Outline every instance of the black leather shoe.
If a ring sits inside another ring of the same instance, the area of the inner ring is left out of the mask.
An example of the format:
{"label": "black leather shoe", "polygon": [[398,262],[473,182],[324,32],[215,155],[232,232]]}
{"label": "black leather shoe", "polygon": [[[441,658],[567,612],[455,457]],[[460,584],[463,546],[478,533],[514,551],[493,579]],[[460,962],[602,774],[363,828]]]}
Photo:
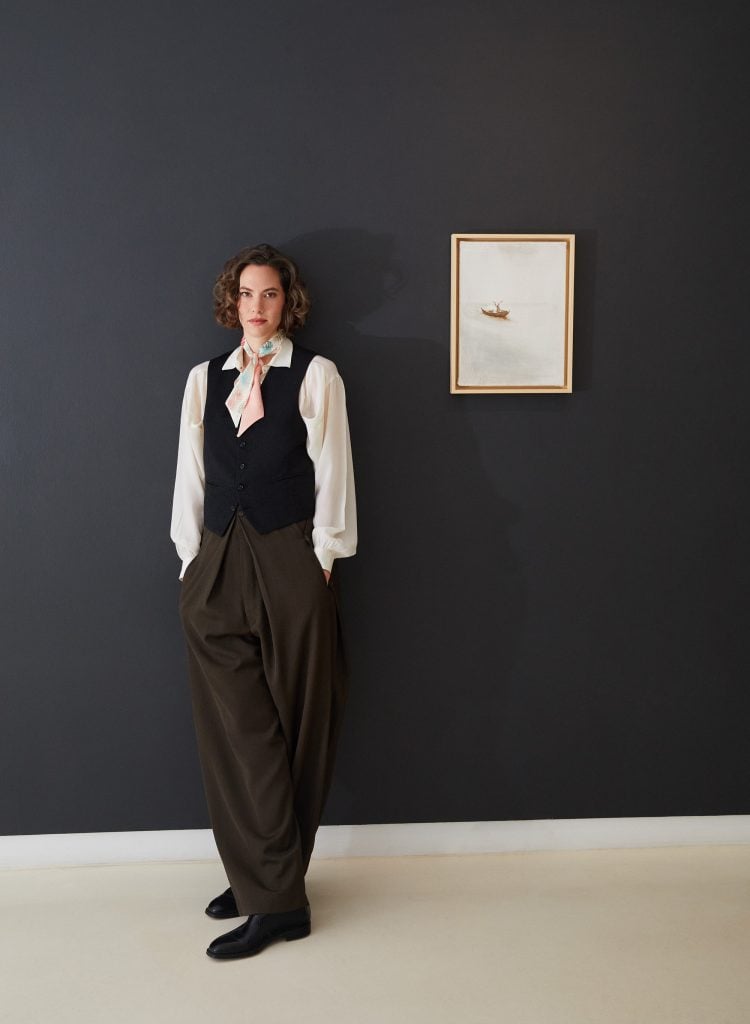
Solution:
{"label": "black leather shoe", "polygon": [[212,918],[220,919],[231,918],[240,916],[231,887],[222,894],[211,900],[204,912]]}
{"label": "black leather shoe", "polygon": [[231,959],[251,956],[260,952],[271,943],[283,938],[288,941],[302,938],[310,935],[311,927],[309,905],[300,909],[287,912],[259,914],[250,915],[244,924],[212,941],[206,951],[209,956],[218,959]]}

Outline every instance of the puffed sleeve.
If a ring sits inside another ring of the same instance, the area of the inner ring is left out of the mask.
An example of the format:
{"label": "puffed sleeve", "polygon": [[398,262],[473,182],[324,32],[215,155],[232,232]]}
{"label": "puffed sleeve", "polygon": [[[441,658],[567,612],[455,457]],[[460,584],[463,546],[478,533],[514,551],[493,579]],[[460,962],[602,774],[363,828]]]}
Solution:
{"label": "puffed sleeve", "polygon": [[208,361],[195,367],[190,371],[185,388],[181,412],[176,473],[170,534],[182,563],[179,579],[183,578],[187,566],[197,554],[200,547],[203,524],[203,512],[205,481],[203,450],[203,415],[205,406]]}
{"label": "puffed sleeve", "polygon": [[307,428],[307,451],[314,465],[316,500],[312,537],[314,549],[323,569],[330,570],[336,558],[355,555],[357,542],[356,507],[352,458],[344,384],[333,362],[317,354],[310,363],[300,390],[300,412]]}

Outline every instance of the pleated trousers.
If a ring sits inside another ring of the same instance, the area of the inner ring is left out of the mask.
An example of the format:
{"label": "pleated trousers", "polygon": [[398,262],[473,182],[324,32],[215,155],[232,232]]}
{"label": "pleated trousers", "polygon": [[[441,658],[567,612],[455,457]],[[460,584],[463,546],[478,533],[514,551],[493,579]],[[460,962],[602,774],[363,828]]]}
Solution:
{"label": "pleated trousers", "polygon": [[348,676],[334,568],[328,585],[312,545],[312,520],[302,521],[261,535],[241,512],[236,513],[223,537],[204,529],[199,553],[187,568],[180,588],[179,611],[186,639],[192,708],[205,794],[216,844],[241,915],[293,910],[306,904],[305,877],[330,784],[336,748],[348,691]]}

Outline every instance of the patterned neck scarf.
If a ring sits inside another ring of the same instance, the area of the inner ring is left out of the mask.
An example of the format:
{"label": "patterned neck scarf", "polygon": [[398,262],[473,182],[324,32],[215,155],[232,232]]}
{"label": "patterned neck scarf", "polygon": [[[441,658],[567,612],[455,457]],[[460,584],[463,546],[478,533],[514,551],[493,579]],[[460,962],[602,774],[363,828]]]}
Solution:
{"label": "patterned neck scarf", "polygon": [[257,355],[252,349],[246,338],[242,339],[242,348],[249,358],[248,363],[235,380],[233,388],[225,403],[235,427],[239,427],[237,436],[243,433],[250,425],[263,417],[264,413],[261,391],[261,384],[264,364],[261,357],[270,355],[275,356],[280,349],[284,335],[278,332],[261,346]]}

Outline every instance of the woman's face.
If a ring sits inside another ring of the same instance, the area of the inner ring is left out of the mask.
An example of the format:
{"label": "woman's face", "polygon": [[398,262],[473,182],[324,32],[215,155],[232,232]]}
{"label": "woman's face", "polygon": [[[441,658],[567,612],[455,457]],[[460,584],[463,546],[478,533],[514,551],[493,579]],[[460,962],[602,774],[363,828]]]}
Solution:
{"label": "woman's face", "polygon": [[248,265],[241,272],[239,282],[239,292],[237,306],[238,315],[245,337],[256,352],[259,347],[277,332],[284,311],[285,297],[279,273],[276,269],[269,266]]}

